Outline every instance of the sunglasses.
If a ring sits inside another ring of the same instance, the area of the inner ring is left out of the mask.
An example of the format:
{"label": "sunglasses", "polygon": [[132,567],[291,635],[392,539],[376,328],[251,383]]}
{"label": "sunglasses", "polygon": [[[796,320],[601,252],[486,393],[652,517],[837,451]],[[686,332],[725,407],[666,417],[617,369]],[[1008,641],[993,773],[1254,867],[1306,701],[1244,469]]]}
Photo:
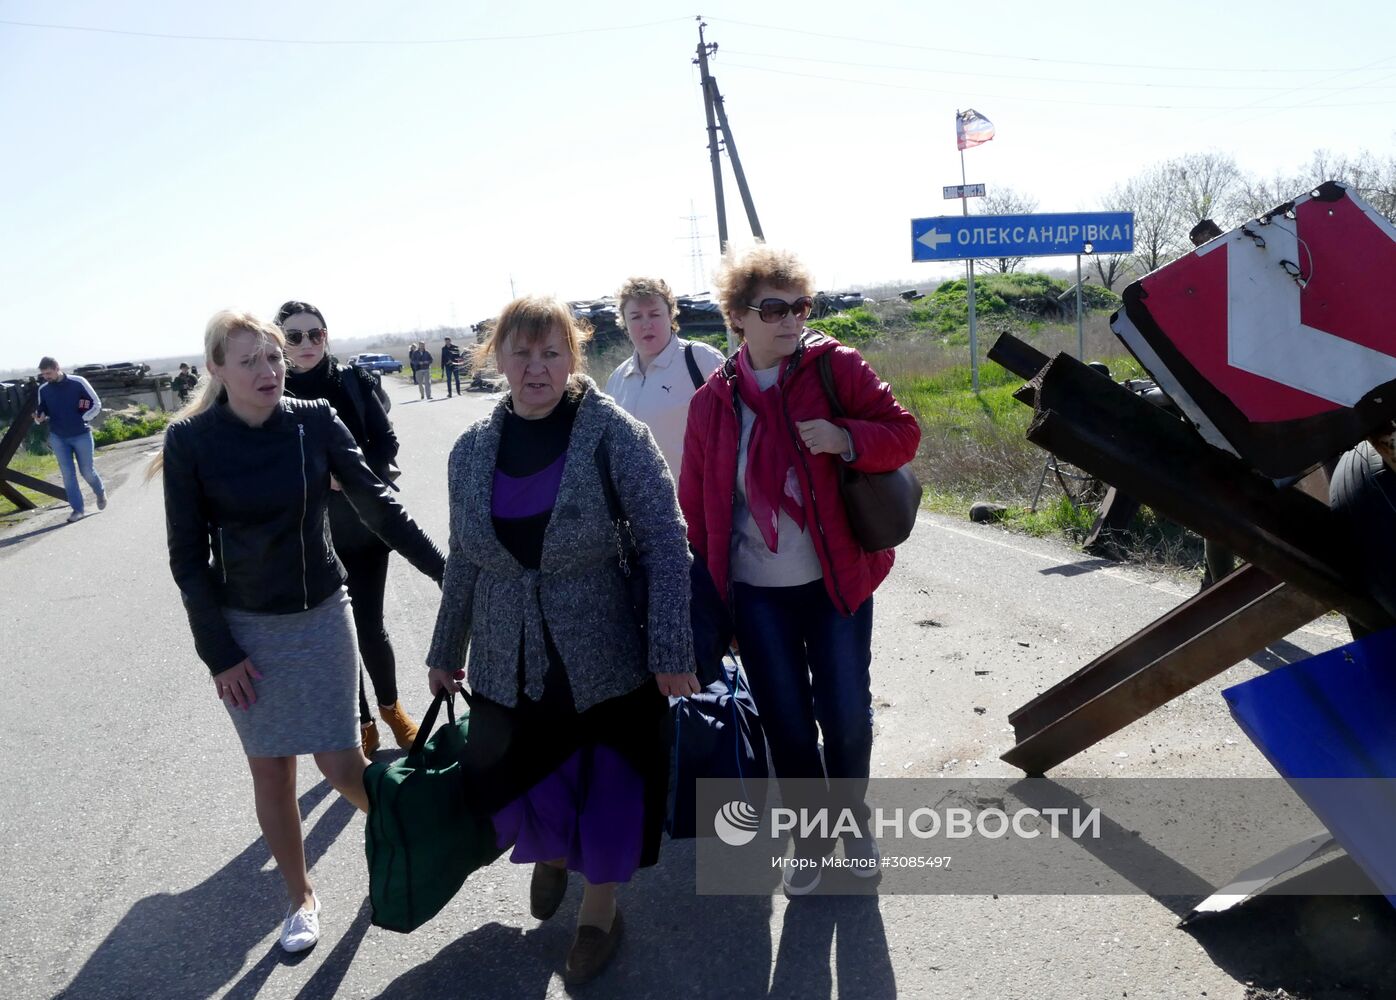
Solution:
{"label": "sunglasses", "polygon": [[296,346],[301,344],[303,337],[308,338],[311,344],[320,345],[325,339],[327,332],[324,328],[317,328],[306,331],[290,330],[284,331],[285,340],[289,345]]}
{"label": "sunglasses", "polygon": [[760,318],[763,322],[770,323],[778,322],[793,312],[796,319],[802,320],[810,314],[813,302],[811,296],[801,296],[791,303],[777,298],[763,299],[758,305],[748,305],[747,308],[758,312]]}

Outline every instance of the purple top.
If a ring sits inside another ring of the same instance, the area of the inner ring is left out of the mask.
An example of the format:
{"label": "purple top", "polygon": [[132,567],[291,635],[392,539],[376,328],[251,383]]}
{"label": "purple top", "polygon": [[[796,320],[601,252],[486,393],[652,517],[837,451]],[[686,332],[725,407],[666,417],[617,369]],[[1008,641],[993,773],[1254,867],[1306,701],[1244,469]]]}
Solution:
{"label": "purple top", "polygon": [[541,470],[533,474],[520,477],[511,476],[497,469],[494,473],[491,506],[492,517],[513,519],[537,516],[551,511],[555,503],[565,466],[566,457],[564,453]]}

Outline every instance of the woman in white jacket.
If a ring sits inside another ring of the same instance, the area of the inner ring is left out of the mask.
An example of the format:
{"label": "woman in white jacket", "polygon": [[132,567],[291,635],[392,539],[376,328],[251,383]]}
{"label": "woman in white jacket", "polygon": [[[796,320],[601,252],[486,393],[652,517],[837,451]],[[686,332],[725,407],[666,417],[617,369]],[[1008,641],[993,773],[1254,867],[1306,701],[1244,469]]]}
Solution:
{"label": "woman in white jacket", "polygon": [[702,342],[684,340],[678,337],[677,302],[668,284],[660,278],[630,277],[616,294],[620,319],[635,351],[610,374],[605,390],[623,409],[649,426],[669,467],[676,486],[682,466],[682,450],[690,400],[703,381],[726,359],[720,351]]}

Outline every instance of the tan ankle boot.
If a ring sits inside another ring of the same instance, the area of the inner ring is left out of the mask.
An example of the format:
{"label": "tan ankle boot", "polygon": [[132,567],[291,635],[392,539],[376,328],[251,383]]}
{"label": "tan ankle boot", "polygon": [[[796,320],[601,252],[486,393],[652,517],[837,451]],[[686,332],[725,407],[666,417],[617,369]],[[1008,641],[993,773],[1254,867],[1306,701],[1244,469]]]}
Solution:
{"label": "tan ankle boot", "polygon": [[395,701],[393,705],[388,707],[379,706],[380,716],[392,731],[399,747],[405,750],[410,749],[418,733],[418,725],[405,711],[402,707],[400,701]]}
{"label": "tan ankle boot", "polygon": [[362,741],[362,749],[365,757],[371,759],[373,754],[380,748],[380,737],[375,723],[371,721],[361,725]]}

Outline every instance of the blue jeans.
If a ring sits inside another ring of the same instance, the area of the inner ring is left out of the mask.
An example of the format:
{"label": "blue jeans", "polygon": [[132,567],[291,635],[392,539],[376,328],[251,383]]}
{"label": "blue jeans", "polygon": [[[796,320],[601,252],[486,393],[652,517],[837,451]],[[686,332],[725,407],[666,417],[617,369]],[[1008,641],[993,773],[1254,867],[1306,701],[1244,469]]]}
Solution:
{"label": "blue jeans", "polygon": [[461,381],[461,371],[459,367],[450,366],[446,366],[443,373],[444,375],[448,396],[452,395],[452,384],[454,380],[455,394],[462,394]]}
{"label": "blue jeans", "polygon": [[[873,736],[870,676],[873,603],[871,596],[848,618],[840,614],[828,597],[822,579],[801,586],[773,588],[734,583],[735,633],[787,807],[816,807],[825,803],[806,801],[809,784],[802,783],[793,800],[784,779],[840,779],[841,793],[828,803],[839,809],[850,808],[860,827],[865,829],[869,814],[865,799]],[[823,737],[823,759],[819,751],[820,733]]]}
{"label": "blue jeans", "polygon": [[84,503],[78,480],[79,472],[99,499],[105,495],[104,484],[93,468],[94,441],[90,431],[73,437],[65,437],[50,432],[49,443],[58,461],[63,479],[65,492],[70,506],[76,513],[84,513]]}

